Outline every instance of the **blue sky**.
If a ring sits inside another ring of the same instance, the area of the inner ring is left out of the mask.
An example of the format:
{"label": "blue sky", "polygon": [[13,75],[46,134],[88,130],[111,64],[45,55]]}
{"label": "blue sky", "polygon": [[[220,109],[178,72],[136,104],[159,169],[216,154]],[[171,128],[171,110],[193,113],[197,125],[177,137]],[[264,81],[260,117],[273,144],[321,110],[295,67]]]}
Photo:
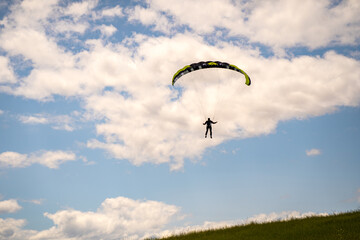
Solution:
{"label": "blue sky", "polygon": [[[256,221],[260,222],[355,210],[360,207],[360,48],[360,6],[357,0],[339,1],[216,1],[172,1],[158,0],[136,1],[60,1],[25,0],[21,1],[1,1],[0,9],[0,239],[138,239]],[[173,74],[185,65],[203,60],[218,60],[235,64],[250,75],[253,85],[245,86],[242,75],[235,72],[203,70],[183,76],[175,87],[170,86]],[[214,139],[204,138],[204,119],[213,115],[218,123],[213,126]]]}

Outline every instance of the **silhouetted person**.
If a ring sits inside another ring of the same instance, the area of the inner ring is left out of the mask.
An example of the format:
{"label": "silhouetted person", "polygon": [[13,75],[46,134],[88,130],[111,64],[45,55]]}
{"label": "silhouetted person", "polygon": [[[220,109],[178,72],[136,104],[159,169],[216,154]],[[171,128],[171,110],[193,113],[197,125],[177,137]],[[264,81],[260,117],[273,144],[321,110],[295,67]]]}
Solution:
{"label": "silhouetted person", "polygon": [[210,129],[210,138],[212,138],[212,124],[216,124],[218,122],[214,122],[210,120],[210,118],[208,118],[208,120],[204,123],[202,124],[205,125],[206,125],[206,129],[205,138],[207,137],[207,134]]}

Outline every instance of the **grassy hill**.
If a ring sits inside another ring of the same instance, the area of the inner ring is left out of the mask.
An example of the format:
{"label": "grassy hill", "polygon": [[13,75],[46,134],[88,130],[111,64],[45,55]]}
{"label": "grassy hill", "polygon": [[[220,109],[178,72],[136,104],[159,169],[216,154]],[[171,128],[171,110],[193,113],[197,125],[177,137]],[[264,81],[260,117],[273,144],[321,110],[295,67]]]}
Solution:
{"label": "grassy hill", "polygon": [[170,240],[191,240],[195,239],[202,240],[360,240],[360,210],[352,212],[322,217],[312,217],[301,219],[296,219],[288,221],[282,221],[260,224],[255,224],[255,223],[243,226],[237,226],[229,228],[190,233],[161,239]]}

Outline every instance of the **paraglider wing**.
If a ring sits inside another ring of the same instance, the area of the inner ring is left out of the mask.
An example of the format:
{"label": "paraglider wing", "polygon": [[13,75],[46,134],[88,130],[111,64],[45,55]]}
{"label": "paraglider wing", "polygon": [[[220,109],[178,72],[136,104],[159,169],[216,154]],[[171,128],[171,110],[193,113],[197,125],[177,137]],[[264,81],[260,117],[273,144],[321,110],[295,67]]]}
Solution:
{"label": "paraglider wing", "polygon": [[172,85],[174,85],[177,80],[184,75],[193,71],[209,68],[221,68],[233,70],[242,73],[245,77],[246,81],[245,82],[246,85],[250,85],[251,83],[250,77],[242,70],[236,66],[225,62],[215,61],[208,61],[204,62],[202,61],[203,62],[194,63],[185,66],[177,71],[174,75],[172,79]]}

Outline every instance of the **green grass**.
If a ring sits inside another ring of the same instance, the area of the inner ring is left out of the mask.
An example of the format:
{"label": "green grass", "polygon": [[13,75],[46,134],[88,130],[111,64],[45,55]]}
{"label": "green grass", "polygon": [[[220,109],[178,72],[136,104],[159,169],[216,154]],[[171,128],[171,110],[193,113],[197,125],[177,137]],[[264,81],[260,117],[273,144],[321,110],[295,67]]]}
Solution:
{"label": "green grass", "polygon": [[208,240],[273,240],[343,240],[360,240],[360,210],[352,212],[332,215],[324,217],[310,217],[302,219],[297,219],[286,221],[282,221],[260,224],[253,223],[248,225],[231,227],[218,230],[212,230],[185,234],[164,238],[161,239],[172,240],[187,240],[191,239]]}

